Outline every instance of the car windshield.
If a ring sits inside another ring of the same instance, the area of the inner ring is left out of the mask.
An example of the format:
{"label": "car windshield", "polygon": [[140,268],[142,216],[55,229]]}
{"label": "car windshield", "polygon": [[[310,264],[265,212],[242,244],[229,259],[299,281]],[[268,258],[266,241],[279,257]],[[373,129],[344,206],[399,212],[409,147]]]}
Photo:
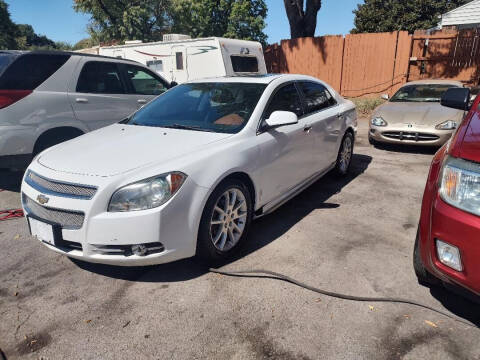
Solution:
{"label": "car windshield", "polygon": [[440,102],[442,95],[450,88],[458,86],[447,84],[421,84],[417,85],[408,85],[403,87],[391,98],[391,102]]}
{"label": "car windshield", "polygon": [[265,84],[243,83],[196,83],[184,84],[176,86],[157,98],[132,116],[127,123],[133,125],[172,128],[188,130],[204,131],[228,133],[237,133],[246,125],[266,86]]}

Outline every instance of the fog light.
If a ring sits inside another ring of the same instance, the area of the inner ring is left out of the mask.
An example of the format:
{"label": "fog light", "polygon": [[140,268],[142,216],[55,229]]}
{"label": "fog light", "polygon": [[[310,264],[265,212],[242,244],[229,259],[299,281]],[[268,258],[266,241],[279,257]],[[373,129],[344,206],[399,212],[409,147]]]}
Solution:
{"label": "fog light", "polygon": [[458,247],[449,244],[437,239],[436,242],[437,254],[440,262],[449,267],[457,271],[461,272],[463,269],[460,254]]}
{"label": "fog light", "polygon": [[144,256],[146,255],[148,250],[146,246],[142,244],[137,244],[139,245],[132,245],[131,249],[133,254],[139,256]]}

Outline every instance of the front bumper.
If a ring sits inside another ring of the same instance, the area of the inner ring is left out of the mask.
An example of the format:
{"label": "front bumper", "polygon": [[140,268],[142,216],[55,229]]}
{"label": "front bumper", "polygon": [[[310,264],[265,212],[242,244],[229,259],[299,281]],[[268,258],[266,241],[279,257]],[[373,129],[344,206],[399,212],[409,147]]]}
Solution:
{"label": "front bumper", "polygon": [[394,125],[388,125],[383,127],[375,126],[370,124],[369,131],[369,138],[377,142],[395,144],[402,144],[424,146],[440,147],[448,141],[454,132],[456,130],[439,130],[432,127],[422,127],[416,126],[410,127],[406,124]]}
{"label": "front bumper", "polygon": [[[93,178],[97,184],[91,184],[92,178],[87,176],[82,178],[77,175],[61,174],[62,182],[94,185],[99,188],[91,200],[48,194],[48,204],[41,205],[37,198],[45,194],[23,180],[22,186],[22,198],[27,197],[37,211],[33,211],[23,202],[25,215],[53,225],[56,230],[55,246],[42,242],[46,246],[52,250],[70,257],[89,262],[125,266],[138,266],[159,264],[190,257],[195,255],[198,227],[208,189],[198,186],[192,179],[188,178],[173,198],[160,207],[148,210],[117,213],[107,212],[110,197],[118,186],[109,184],[106,179]],[[80,227],[74,228],[62,225],[43,211],[38,212],[39,206],[48,211],[66,211],[84,215],[83,222]],[[161,246],[161,251],[141,256],[118,250],[128,249],[137,244],[149,244],[157,248]],[[46,178],[58,180],[60,173],[47,169],[35,164],[34,171]]]}
{"label": "front bumper", "polygon": [[[432,208],[431,227],[430,235],[427,244],[426,242],[428,258],[425,264],[429,271],[444,281],[459,285],[480,296],[480,264],[477,259],[480,259],[480,217],[465,212],[446,203],[437,195]],[[436,238],[459,248],[464,271],[459,272],[441,263],[438,259],[435,244]]]}

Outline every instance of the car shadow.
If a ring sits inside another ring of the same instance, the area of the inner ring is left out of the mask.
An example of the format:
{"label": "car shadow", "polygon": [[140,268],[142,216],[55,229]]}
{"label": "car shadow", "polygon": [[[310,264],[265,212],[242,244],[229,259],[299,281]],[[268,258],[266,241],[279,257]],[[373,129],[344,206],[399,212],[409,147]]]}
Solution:
{"label": "car shadow", "polygon": [[[329,198],[338,193],[347,185],[365,172],[372,160],[370,156],[358,154],[354,154],[349,174],[345,177],[339,178],[331,172],[325,176],[271,214],[254,221],[247,241],[234,257],[216,266],[217,267],[228,265],[262,248],[280,237],[296,224],[313,211],[317,209],[333,209],[342,205],[328,202]],[[191,258],[166,264],[144,267],[122,267],[90,263],[72,259],[74,263],[84,270],[112,278],[144,282],[173,282],[189,280],[200,276],[208,272],[208,267],[195,258]]]}
{"label": "car shadow", "polygon": [[430,291],[431,295],[441,303],[446,309],[460,318],[462,318],[480,327],[480,298],[476,299],[471,299],[467,298],[474,295],[465,294],[463,297],[460,293],[461,289],[450,289],[440,286],[431,286]]}
{"label": "car shadow", "polygon": [[421,154],[434,155],[441,147],[420,146],[401,144],[394,144],[382,143],[378,143],[372,146],[377,149],[387,151],[401,153]]}
{"label": "car shadow", "polygon": [[24,172],[22,171],[11,171],[3,169],[0,169],[0,190],[5,190],[15,192],[20,192],[21,184]]}

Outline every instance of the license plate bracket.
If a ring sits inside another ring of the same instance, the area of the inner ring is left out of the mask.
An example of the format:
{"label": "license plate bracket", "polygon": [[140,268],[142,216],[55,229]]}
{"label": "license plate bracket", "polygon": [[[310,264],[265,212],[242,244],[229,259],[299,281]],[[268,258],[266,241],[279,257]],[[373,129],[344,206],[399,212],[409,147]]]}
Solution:
{"label": "license plate bracket", "polygon": [[37,237],[37,239],[48,244],[52,246],[58,246],[58,245],[62,238],[61,233],[61,227],[57,224],[50,223],[40,219],[30,216],[27,217],[30,233],[31,235]]}

